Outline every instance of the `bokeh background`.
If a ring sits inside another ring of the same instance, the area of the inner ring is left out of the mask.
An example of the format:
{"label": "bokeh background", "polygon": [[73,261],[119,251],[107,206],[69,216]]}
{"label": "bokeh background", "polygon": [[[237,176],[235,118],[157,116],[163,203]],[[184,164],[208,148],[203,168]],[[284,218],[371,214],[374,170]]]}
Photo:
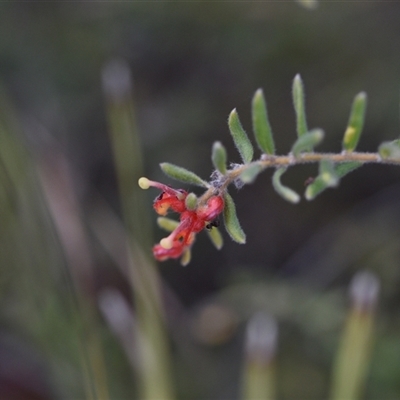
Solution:
{"label": "bokeh background", "polygon": [[[96,377],[103,376],[111,399],[137,398],[134,345],[120,331],[130,318],[131,284],[120,265],[118,245],[124,242],[119,192],[112,149],[107,103],[110,93],[104,90],[104,69],[112,63],[122,75],[131,74],[132,87],[127,86],[127,76],[118,81],[133,98],[136,131],[141,143],[133,157],[142,158],[146,177],[172,184],[159,170],[159,162],[170,162],[192,170],[207,180],[212,171],[211,144],[218,139],[226,146],[230,162],[240,162],[229,134],[226,117],[236,107],[246,130],[251,134],[250,104],[254,91],[263,87],[278,154],[288,153],[295,138],[295,119],[291,97],[291,82],[298,72],[304,80],[309,127],[322,127],[327,134],[320,151],[341,152],[341,142],[354,96],[362,90],[368,93],[367,119],[359,150],[375,152],[381,142],[399,137],[400,39],[400,6],[395,2],[322,2],[313,10],[293,1],[257,2],[188,1],[184,2],[31,2],[1,2],[0,11],[1,152],[0,398],[8,399],[84,399],[84,363],[77,335],[84,335],[83,346],[98,357]],[[347,292],[350,280],[361,269],[374,273],[381,283],[375,342],[365,393],[366,399],[400,399],[400,246],[399,167],[367,165],[346,177],[337,189],[328,190],[314,201],[291,205],[279,197],[271,187],[271,171],[263,172],[254,184],[231,191],[248,244],[233,244],[224,231],[225,246],[219,252],[200,234],[195,244],[191,263],[183,269],[175,260],[157,265],[162,282],[171,356],[171,375],[179,399],[239,399],[245,321],[259,310],[272,315],[280,327],[276,360],[278,397],[284,399],[318,399],[327,397],[333,361],[349,302]],[[288,171],[283,182],[301,193],[306,179],[317,174],[317,166],[301,166]],[[155,243],[163,236],[151,207],[156,191],[150,190],[139,212],[148,215]],[[150,244],[141,251],[150,255]],[[90,329],[81,326],[89,320]]]}

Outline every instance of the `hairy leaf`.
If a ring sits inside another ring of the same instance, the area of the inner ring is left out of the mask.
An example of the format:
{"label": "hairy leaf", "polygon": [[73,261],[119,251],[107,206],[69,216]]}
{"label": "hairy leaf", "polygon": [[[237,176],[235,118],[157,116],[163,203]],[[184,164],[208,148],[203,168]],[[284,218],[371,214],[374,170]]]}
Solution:
{"label": "hairy leaf", "polygon": [[353,102],[348,125],[344,135],[343,142],[343,150],[350,152],[354,151],[359,141],[364,123],[365,118],[365,114],[367,102],[367,96],[365,92],[361,92],[355,97]]}
{"label": "hairy leaf", "polygon": [[180,263],[182,266],[186,266],[190,263],[191,259],[191,250],[190,248],[186,248],[184,251],[180,261]]}
{"label": "hairy leaf", "polygon": [[340,163],[335,166],[335,171],[338,177],[341,178],[363,165],[361,162],[355,161],[350,161],[348,162]]}
{"label": "hairy leaf", "polygon": [[221,234],[221,233],[217,227],[212,227],[211,229],[207,230],[208,237],[209,237],[211,241],[218,250],[220,250],[223,246],[223,238]]}
{"label": "hairy leaf", "polygon": [[273,175],[272,180],[273,186],[277,193],[281,196],[286,200],[292,203],[298,203],[300,200],[300,196],[293,190],[288,187],[284,186],[281,182],[280,179],[284,172],[286,172],[287,168],[283,167],[278,169],[277,169]]}
{"label": "hairy leaf", "polygon": [[242,182],[248,184],[253,182],[257,176],[262,170],[262,166],[258,164],[254,163],[255,164],[251,164],[243,170],[239,177]]}
{"label": "hairy leaf", "polygon": [[292,152],[295,157],[299,157],[301,152],[306,151],[310,151],[323,140],[324,134],[323,130],[319,129],[314,129],[304,134],[298,138],[292,147]]}
{"label": "hairy leaf", "polygon": [[305,196],[307,200],[311,200],[328,188],[335,187],[339,184],[339,178],[334,165],[330,160],[324,159],[320,161],[319,170],[319,174],[311,184],[306,187]]}
{"label": "hairy leaf", "polygon": [[392,141],[388,142],[384,142],[379,146],[378,151],[380,156],[384,159],[392,158],[393,159],[400,159],[400,139],[399,139]]}
{"label": "hairy leaf", "polygon": [[249,139],[240,122],[236,109],[233,109],[229,116],[228,123],[229,128],[235,144],[239,152],[244,163],[248,163],[252,161],[254,151],[251,143]]}
{"label": "hairy leaf", "polygon": [[175,220],[165,217],[158,217],[157,219],[157,223],[159,227],[169,232],[172,232],[179,224],[179,222]]}
{"label": "hairy leaf", "polygon": [[296,116],[296,128],[298,137],[302,136],[308,132],[305,110],[305,101],[304,88],[302,80],[299,74],[297,74],[294,79],[292,88],[292,92],[293,102],[295,110]]}
{"label": "hairy leaf", "polygon": [[212,161],[215,168],[217,170],[222,174],[224,175],[225,174],[227,169],[226,165],[227,161],[227,153],[225,148],[222,144],[221,142],[217,141],[218,142],[214,142],[212,149]]}
{"label": "hairy leaf", "polygon": [[234,241],[239,242],[237,243],[244,244],[246,241],[246,236],[240,225],[236,212],[235,204],[231,196],[227,193],[225,193],[224,196],[225,205],[223,214],[225,226],[228,233]]}
{"label": "hairy leaf", "polygon": [[182,167],[177,166],[169,163],[161,163],[160,166],[163,172],[169,177],[182,182],[199,186],[208,188],[209,186],[207,182],[202,179],[194,173]]}
{"label": "hairy leaf", "polygon": [[262,89],[258,89],[255,94],[253,98],[252,105],[252,113],[253,129],[256,141],[259,147],[264,153],[269,154],[275,154],[275,147],[272,130],[268,118],[266,104],[263,93]]}

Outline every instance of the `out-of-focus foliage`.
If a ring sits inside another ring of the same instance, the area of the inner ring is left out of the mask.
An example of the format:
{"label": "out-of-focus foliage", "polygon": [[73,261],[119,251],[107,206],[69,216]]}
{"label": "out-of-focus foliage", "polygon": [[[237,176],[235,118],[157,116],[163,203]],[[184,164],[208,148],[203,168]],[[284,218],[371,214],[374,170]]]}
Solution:
{"label": "out-of-focus foliage", "polygon": [[[395,2],[322,2],[312,11],[294,2],[148,2],[0,2],[0,80],[5,92],[0,103],[1,153],[0,176],[1,193],[0,360],[14,360],[17,366],[11,380],[26,393],[39,393],[39,398],[69,398],[83,395],[86,382],[98,382],[97,391],[109,392],[111,398],[131,398],[137,388],[135,354],[125,332],[113,330],[113,317],[126,316],[132,325],[130,285],[121,248],[126,238],[119,222],[119,200],[109,141],[105,102],[101,87],[102,67],[112,59],[125,59],[133,75],[133,97],[147,175],[156,180],[165,179],[157,166],[161,161],[181,165],[205,178],[211,173],[210,146],[218,139],[226,148],[229,160],[238,157],[229,137],[227,117],[236,106],[245,130],[251,130],[250,99],[256,89],[263,88],[277,151],[287,153],[297,134],[290,89],[293,76],[299,72],[306,83],[307,126],[325,129],[325,140],[320,148],[339,152],[354,93],[366,91],[370,102],[359,150],[374,151],[381,142],[394,139],[399,133],[398,105],[400,60],[399,7]],[[372,368],[365,392],[368,399],[390,399],[400,397],[399,285],[400,275],[398,180],[400,172],[396,167],[366,166],[352,173],[337,189],[326,192],[310,203],[289,204],[276,196],[267,173],[238,193],[232,192],[246,237],[246,245],[227,242],[218,253],[200,234],[188,268],[172,262],[160,266],[163,282],[163,297],[173,350],[173,372],[179,398],[238,398],[243,355],[244,322],[260,310],[276,318],[280,329],[276,359],[278,398],[326,398],[330,385],[330,373],[347,307],[345,289],[358,269],[370,269],[381,281],[382,293],[377,318],[376,345],[372,353]],[[305,179],[318,173],[315,167],[307,166],[285,173],[284,183],[302,193]],[[86,365],[91,365],[95,375],[85,379]],[[120,295],[103,297],[110,289]],[[148,196],[148,212],[154,193]],[[0,376],[5,383],[11,376]]]}

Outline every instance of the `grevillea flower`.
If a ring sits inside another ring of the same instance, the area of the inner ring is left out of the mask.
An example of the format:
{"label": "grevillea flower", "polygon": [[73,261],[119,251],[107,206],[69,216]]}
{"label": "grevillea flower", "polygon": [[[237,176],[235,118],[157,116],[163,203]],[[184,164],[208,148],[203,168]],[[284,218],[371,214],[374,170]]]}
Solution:
{"label": "grevillea flower", "polygon": [[200,232],[222,212],[224,207],[224,199],[219,195],[213,195],[203,201],[195,199],[194,203],[190,204],[188,196],[193,196],[193,194],[189,195],[185,190],[177,190],[161,183],[149,180],[146,178],[139,178],[139,186],[143,189],[147,189],[150,187],[156,187],[162,191],[160,195],[155,199],[153,206],[156,212],[160,215],[165,216],[170,209],[180,214],[180,219],[179,223],[169,236],[163,239],[153,247],[153,255],[157,260],[162,261],[172,258],[177,258],[182,256],[186,258],[185,265],[190,258],[190,249],[195,239],[196,233]]}

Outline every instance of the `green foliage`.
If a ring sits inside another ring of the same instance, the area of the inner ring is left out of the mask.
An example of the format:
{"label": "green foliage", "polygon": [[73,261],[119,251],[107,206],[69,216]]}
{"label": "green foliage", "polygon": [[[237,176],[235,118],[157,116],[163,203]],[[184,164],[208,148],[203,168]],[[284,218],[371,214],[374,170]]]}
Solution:
{"label": "green foliage", "polygon": [[343,142],[343,150],[350,152],[354,151],[359,141],[363,127],[365,119],[365,115],[367,103],[367,96],[365,92],[360,92],[354,99],[352,106],[348,125],[344,135]]}
{"label": "green foliage", "polygon": [[263,169],[261,165],[257,163],[253,163],[255,164],[248,165],[244,168],[240,175],[240,179],[243,183],[248,184],[252,183],[256,178],[257,176],[262,170]]}
{"label": "green foliage", "polygon": [[185,204],[187,209],[190,210],[195,210],[197,205],[197,196],[193,193],[189,193],[185,200]]}
{"label": "green foliage", "polygon": [[400,139],[399,139],[392,141],[388,142],[384,142],[379,146],[378,151],[380,156],[384,159],[400,159]]}
{"label": "green foliage", "polygon": [[222,174],[225,174],[227,170],[227,155],[226,150],[222,143],[217,141],[218,142],[214,142],[212,149],[212,157],[211,155],[213,166],[214,164],[214,168]]}
{"label": "green foliage", "polygon": [[298,73],[293,80],[292,91],[293,104],[295,109],[296,119],[296,129],[298,137],[305,135],[308,131],[306,118],[305,107],[305,101],[304,86],[301,77]]}
{"label": "green foliage", "polygon": [[350,161],[348,162],[344,162],[339,164],[335,166],[335,171],[338,177],[341,178],[345,176],[349,173],[362,166],[363,165],[361,162],[355,161]]}
{"label": "green foliage", "polygon": [[262,151],[267,154],[275,154],[275,147],[272,130],[268,118],[266,104],[263,93],[262,89],[258,89],[255,94],[253,98],[252,105],[252,113],[253,129],[257,144]]}
{"label": "green foliage", "polygon": [[211,229],[207,229],[207,233],[209,238],[218,251],[219,250],[223,247],[223,238],[218,228],[216,227],[212,227]]}
{"label": "green foliage", "polygon": [[170,163],[161,163],[160,166],[163,172],[169,177],[182,182],[199,186],[207,188],[209,185],[202,179],[193,172],[181,167],[174,165]]}
{"label": "green foliage", "polygon": [[278,194],[288,201],[295,204],[299,202],[300,200],[300,196],[293,190],[283,185],[280,180],[281,176],[286,172],[287,168],[286,167],[282,167],[277,169],[273,175],[272,182],[274,188]]}
{"label": "green foliage", "polygon": [[244,163],[248,163],[252,161],[254,152],[253,147],[246,133],[243,128],[236,110],[235,108],[229,115],[228,124],[232,137]]}
{"label": "green foliage", "polygon": [[305,194],[305,198],[308,200],[312,200],[318,195],[326,189],[332,187],[336,187],[339,182],[339,178],[335,170],[335,167],[332,161],[327,159],[320,160],[319,169],[319,174],[312,183],[308,185]]}
{"label": "green foliage", "polygon": [[235,204],[232,198],[229,193],[225,192],[224,197],[225,205],[223,214],[224,218],[225,227],[231,238],[236,242],[242,244],[246,243],[246,236],[240,225],[236,212]]}
{"label": "green foliage", "polygon": [[321,143],[324,137],[324,132],[320,129],[315,129],[311,131],[303,134],[297,139],[292,148],[292,152],[295,157],[299,157],[302,152],[314,150],[312,149],[320,143]]}

